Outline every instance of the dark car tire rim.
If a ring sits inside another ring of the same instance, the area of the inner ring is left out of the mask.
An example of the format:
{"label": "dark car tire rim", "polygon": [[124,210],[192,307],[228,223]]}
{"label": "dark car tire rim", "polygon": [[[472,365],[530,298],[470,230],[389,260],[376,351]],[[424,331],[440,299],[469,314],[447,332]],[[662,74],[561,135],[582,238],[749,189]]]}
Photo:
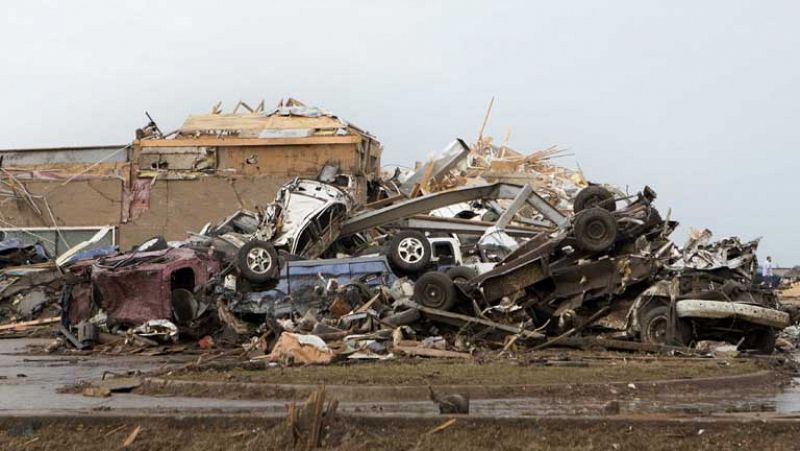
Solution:
{"label": "dark car tire rim", "polygon": [[651,319],[647,325],[646,335],[652,342],[657,343],[664,343],[666,340],[668,322],[666,316],[658,316]]}
{"label": "dark car tire rim", "polygon": [[434,284],[427,284],[424,288],[424,292],[428,305],[434,306],[438,306],[444,302],[444,290],[440,287]]}
{"label": "dark car tire rim", "polygon": [[600,220],[596,220],[589,223],[586,228],[586,233],[587,237],[594,241],[598,242],[604,240],[609,233],[609,231],[604,222]]}

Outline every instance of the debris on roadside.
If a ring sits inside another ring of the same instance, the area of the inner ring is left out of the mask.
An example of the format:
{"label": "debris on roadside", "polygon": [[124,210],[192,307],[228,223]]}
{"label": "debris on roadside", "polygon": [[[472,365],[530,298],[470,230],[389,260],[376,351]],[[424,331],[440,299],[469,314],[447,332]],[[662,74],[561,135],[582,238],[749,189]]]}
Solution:
{"label": "debris on roadside", "polygon": [[[565,152],[554,147],[526,155],[483,135],[472,145],[456,139],[440,155],[410,173],[399,171],[370,185],[368,194],[358,193],[354,177],[332,162],[322,166],[316,178],[296,178],[283,184],[274,199],[253,211],[240,209],[189,234],[183,242],[156,236],[127,251],[96,247],[104,230],[53,260],[40,246],[25,246],[11,239],[0,243],[0,334],[57,322],[57,340],[46,347],[48,352],[161,352],[168,347],[198,351],[236,349],[250,361],[285,365],[421,357],[470,359],[480,350],[508,351],[565,346],[679,354],[731,354],[796,350],[800,339],[790,325],[800,320],[800,312],[781,305],[773,289],[757,279],[756,241],[745,242],[735,237],[712,241],[710,230],[690,230],[690,240],[681,248],[670,237],[678,223],[655,208],[656,191],[646,186],[634,194],[587,180],[582,172],[552,163]],[[295,104],[282,106],[276,114],[323,114]]]}
{"label": "debris on roadside", "polygon": [[303,404],[299,405],[294,402],[288,404],[287,427],[287,448],[298,449],[315,449],[324,445],[331,434],[331,429],[336,418],[336,413],[338,406],[338,400],[328,400],[326,390],[324,386],[310,394]]}
{"label": "debris on roadside", "polygon": [[331,362],[333,354],[324,341],[315,335],[304,335],[287,332],[283,332],[280,336],[269,355],[265,356],[266,359],[273,362],[280,362],[287,365],[296,364],[326,364]]}
{"label": "debris on roadside", "polygon": [[111,397],[111,390],[105,387],[90,386],[85,388],[82,392],[82,395],[88,397]]}
{"label": "debris on roadside", "polygon": [[439,393],[436,393],[432,387],[428,386],[431,401],[437,404],[440,414],[469,414],[469,396],[456,393],[448,394],[444,395]]}

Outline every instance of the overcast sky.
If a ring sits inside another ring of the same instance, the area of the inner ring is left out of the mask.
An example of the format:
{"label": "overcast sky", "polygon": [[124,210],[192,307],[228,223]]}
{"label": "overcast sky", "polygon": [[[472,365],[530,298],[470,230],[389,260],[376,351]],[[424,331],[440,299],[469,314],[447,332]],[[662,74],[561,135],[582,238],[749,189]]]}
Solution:
{"label": "overcast sky", "polygon": [[527,151],[558,145],[576,154],[563,162],[580,165],[591,179],[638,189],[648,183],[660,194],[657,204],[685,226],[673,238],[683,244],[686,227],[709,227],[717,237],[736,234],[746,239],[764,236],[760,255],[772,254],[779,265],[800,264],[800,209],[797,176],[800,171],[800,57],[800,2],[792,1],[452,1],[382,2],[366,1],[239,2],[181,1],[6,1],[1,3],[0,148],[127,143],[145,122],[144,110],[151,112],[163,130],[177,128],[188,114],[207,112],[218,99],[229,109],[240,99],[256,104],[263,97],[269,107],[287,95],[327,109],[379,136],[385,147],[383,163],[411,164],[440,149],[457,136],[474,141],[489,98],[497,97],[488,130],[499,141],[510,127],[512,147]]}

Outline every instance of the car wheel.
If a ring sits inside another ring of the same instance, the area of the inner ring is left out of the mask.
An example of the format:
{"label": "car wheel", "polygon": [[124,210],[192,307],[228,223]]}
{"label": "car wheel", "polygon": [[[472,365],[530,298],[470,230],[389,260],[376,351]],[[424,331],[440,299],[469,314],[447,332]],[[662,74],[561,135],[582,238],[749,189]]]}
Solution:
{"label": "car wheel", "polygon": [[[640,338],[642,342],[654,344],[673,344],[667,342],[667,338],[670,318],[669,317],[669,307],[665,305],[659,305],[650,308],[640,317]],[[682,346],[688,346],[691,341],[691,329],[689,325],[685,320],[677,319],[677,325],[674,338],[675,344]]]}
{"label": "car wheel", "polygon": [[767,329],[758,329],[747,332],[745,336],[745,339],[741,346],[742,349],[749,349],[756,350],[758,353],[770,355],[774,352],[777,336],[777,331],[773,329],[769,328]]}
{"label": "car wheel", "polygon": [[618,230],[618,226],[615,217],[608,211],[598,207],[592,207],[592,208],[582,211],[575,216],[573,223],[573,233],[579,247],[586,251],[595,252],[599,252],[608,248],[615,242]]}
{"label": "car wheel", "polygon": [[592,185],[583,189],[577,194],[573,203],[573,211],[576,213],[594,207],[598,206],[612,212],[616,210],[616,205],[613,194],[604,187],[596,185]]}
{"label": "car wheel", "polygon": [[250,282],[259,283],[263,283],[268,281],[277,277],[279,265],[278,255],[273,245],[267,241],[259,240],[251,240],[240,248],[237,255],[237,264],[241,275]]}
{"label": "car wheel", "polygon": [[431,248],[430,243],[423,233],[412,231],[403,231],[394,236],[389,245],[389,261],[397,268],[406,272],[418,272],[423,270],[430,264],[431,258]]}
{"label": "car wheel", "polygon": [[455,304],[457,295],[454,283],[444,272],[432,271],[422,275],[415,283],[413,297],[415,301],[427,307],[442,310],[449,310]]}
{"label": "car wheel", "polygon": [[171,303],[174,319],[176,324],[183,326],[189,325],[195,318],[199,309],[199,307],[192,291],[182,288],[177,288],[171,291]]}
{"label": "car wheel", "polygon": [[470,267],[462,266],[456,266],[448,269],[445,273],[453,282],[458,283],[464,283],[478,276],[478,274],[476,270]]}

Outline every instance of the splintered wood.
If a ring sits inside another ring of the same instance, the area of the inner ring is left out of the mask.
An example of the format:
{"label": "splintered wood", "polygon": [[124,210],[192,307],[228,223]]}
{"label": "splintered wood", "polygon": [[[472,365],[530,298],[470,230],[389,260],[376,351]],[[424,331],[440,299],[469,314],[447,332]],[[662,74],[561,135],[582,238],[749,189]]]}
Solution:
{"label": "splintered wood", "polygon": [[289,440],[293,448],[302,450],[313,449],[322,446],[324,436],[334,419],[338,404],[338,400],[330,400],[325,407],[326,393],[325,387],[321,387],[310,395],[300,407],[295,402],[289,403],[287,420]]}

